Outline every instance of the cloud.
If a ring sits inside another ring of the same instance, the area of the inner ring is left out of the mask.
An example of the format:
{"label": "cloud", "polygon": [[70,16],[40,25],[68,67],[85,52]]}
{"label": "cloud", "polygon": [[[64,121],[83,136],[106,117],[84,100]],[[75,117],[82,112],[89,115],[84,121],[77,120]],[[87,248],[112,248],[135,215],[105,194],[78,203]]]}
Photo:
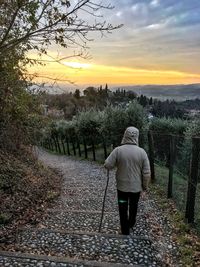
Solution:
{"label": "cloud", "polygon": [[92,64],[103,65],[110,65],[118,67],[122,66],[130,69],[159,70],[165,71],[170,70],[183,73],[199,73],[200,65],[200,4],[199,0],[111,0],[107,0],[116,8],[112,10],[104,10],[105,19],[114,25],[120,24],[124,24],[123,28],[113,31],[111,35],[107,34],[105,39],[95,35],[95,41],[88,44],[91,48],[90,50],[93,57]]}
{"label": "cloud", "polygon": [[152,0],[150,3],[151,6],[154,7],[158,7],[160,5],[160,1],[158,0]]}
{"label": "cloud", "polygon": [[142,3],[138,3],[134,5],[131,7],[131,9],[133,14],[138,15],[138,14],[144,16],[146,16],[148,13],[148,6],[146,4]]}
{"label": "cloud", "polygon": [[157,23],[159,24],[151,24],[146,27],[146,29],[149,29],[156,30],[164,28],[166,25],[165,23],[159,23],[161,24]]}
{"label": "cloud", "polygon": [[191,26],[196,24],[200,24],[200,15],[199,17],[200,7],[199,0],[167,0],[163,1],[157,0],[135,0],[131,1],[127,0],[117,1],[112,0],[112,2],[115,6],[118,12],[123,12],[123,19],[126,25],[130,25],[136,28],[140,28],[155,24],[160,24],[167,21],[169,26],[180,27],[184,26],[185,27]]}
{"label": "cloud", "polygon": [[123,13],[120,11],[119,10],[116,14],[117,17],[121,17]]}

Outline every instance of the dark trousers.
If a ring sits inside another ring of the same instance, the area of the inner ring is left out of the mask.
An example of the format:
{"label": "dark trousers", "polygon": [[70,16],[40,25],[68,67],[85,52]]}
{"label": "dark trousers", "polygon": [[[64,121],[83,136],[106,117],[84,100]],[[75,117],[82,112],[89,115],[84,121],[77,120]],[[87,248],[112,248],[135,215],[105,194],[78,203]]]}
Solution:
{"label": "dark trousers", "polygon": [[123,235],[128,235],[131,227],[132,228],[135,225],[139,198],[140,196],[140,192],[136,193],[130,192],[123,192],[119,190],[117,190],[118,194],[118,199],[119,213],[120,217],[121,231]]}

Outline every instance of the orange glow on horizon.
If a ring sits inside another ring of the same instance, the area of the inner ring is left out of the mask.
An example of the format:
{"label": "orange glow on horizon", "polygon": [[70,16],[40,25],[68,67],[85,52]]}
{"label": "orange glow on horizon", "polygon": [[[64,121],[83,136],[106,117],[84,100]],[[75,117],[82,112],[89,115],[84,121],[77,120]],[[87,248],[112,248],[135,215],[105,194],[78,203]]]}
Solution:
{"label": "orange glow on horizon", "polygon": [[55,62],[49,62],[44,66],[36,65],[29,68],[28,71],[31,74],[35,74],[36,77],[34,79],[35,82],[48,82],[51,80],[48,78],[60,80],[61,82],[69,80],[76,83],[77,85],[82,84],[102,84],[106,83],[115,85],[142,84],[140,85],[148,84],[179,84],[200,83],[200,74],[195,74],[183,72],[168,70],[153,70],[130,68],[124,67],[108,66],[93,64],[88,64],[74,61],[70,62],[65,61],[60,64]]}

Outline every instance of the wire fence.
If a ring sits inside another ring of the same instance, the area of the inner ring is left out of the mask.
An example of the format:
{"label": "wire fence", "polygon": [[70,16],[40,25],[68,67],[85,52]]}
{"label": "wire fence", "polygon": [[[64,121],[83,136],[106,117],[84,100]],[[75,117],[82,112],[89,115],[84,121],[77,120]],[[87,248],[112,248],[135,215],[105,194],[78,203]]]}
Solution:
{"label": "wire fence", "polygon": [[[147,133],[141,133],[140,140],[141,146],[148,151],[150,161],[152,181],[160,185],[166,193],[166,198],[171,198],[175,201],[176,205],[185,216],[185,220],[189,223],[194,224],[195,222],[200,233],[200,149],[200,137],[191,137],[187,138],[182,135],[166,134],[150,131]],[[89,138],[77,136],[66,136],[61,138],[55,135],[44,140],[42,146],[54,152],[71,156],[76,156],[87,159],[97,161],[103,163],[115,146],[119,145],[121,136],[117,136],[114,138],[106,138],[102,136],[94,136]],[[112,140],[116,140],[116,142],[110,141]]]}
{"label": "wire fence", "polygon": [[153,132],[148,132],[152,139],[150,143],[151,148],[149,156],[153,166],[155,167],[154,173],[155,171],[154,180],[165,190],[167,198],[172,198],[175,202],[177,207],[184,213],[186,222],[193,224],[196,223],[198,229],[200,226],[200,197],[199,199],[200,189],[199,185],[200,179],[200,137],[189,137],[187,138],[181,135],[158,134]]}

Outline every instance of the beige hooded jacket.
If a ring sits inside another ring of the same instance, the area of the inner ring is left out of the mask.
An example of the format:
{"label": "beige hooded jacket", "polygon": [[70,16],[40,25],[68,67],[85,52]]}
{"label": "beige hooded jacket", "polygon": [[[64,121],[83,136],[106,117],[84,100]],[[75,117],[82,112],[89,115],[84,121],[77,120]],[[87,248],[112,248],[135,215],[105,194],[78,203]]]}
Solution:
{"label": "beige hooded jacket", "polygon": [[140,192],[147,189],[150,178],[150,166],[147,154],[144,150],[138,146],[139,130],[134,127],[128,127],[125,132],[122,141],[122,145],[114,149],[106,160],[104,166],[109,170],[117,166],[116,179],[117,185],[117,189],[124,192]]}

